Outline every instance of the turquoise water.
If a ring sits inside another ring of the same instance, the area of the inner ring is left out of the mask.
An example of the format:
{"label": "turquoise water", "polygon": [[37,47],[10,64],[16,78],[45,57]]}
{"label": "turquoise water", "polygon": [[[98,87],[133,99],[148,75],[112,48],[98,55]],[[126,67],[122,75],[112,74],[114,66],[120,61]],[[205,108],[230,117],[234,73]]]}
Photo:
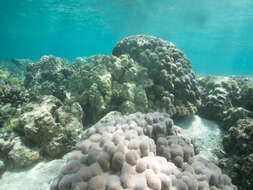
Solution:
{"label": "turquoise water", "polygon": [[253,75],[253,0],[161,0],[157,1],[151,0],[1,0],[0,3],[0,59],[22,58],[39,59],[42,55],[51,54],[65,58],[70,59],[80,56],[88,56],[96,54],[111,54],[111,51],[118,41],[129,35],[142,34],[153,35],[172,42],[179,48],[186,53],[192,62],[194,71],[199,75]]}

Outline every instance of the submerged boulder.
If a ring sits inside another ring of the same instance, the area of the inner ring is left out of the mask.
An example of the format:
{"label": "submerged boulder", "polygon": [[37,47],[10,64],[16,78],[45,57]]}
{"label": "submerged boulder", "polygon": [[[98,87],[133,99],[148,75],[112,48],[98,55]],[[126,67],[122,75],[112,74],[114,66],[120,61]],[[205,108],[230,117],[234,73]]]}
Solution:
{"label": "submerged boulder", "polygon": [[13,139],[13,146],[9,152],[8,153],[8,163],[12,165],[13,168],[21,168],[33,165],[35,163],[36,163],[42,159],[42,157],[39,152],[39,149],[37,148],[31,148],[25,145],[23,141],[22,141],[20,137],[15,137],[17,138]]}
{"label": "submerged boulder", "polygon": [[70,150],[71,146],[75,143],[78,138],[80,138],[82,127],[83,129],[82,122],[83,112],[81,107],[78,103],[74,103],[71,105],[63,105],[60,100],[53,96],[43,96],[40,102],[32,102],[26,105],[23,109],[24,113],[18,118],[18,123],[14,130],[22,133],[26,139],[34,143],[40,147],[42,151],[52,157],[58,156]]}
{"label": "submerged boulder", "polygon": [[13,133],[7,136],[0,132],[0,161],[2,164],[1,163],[0,176],[6,169],[22,168],[30,166],[42,160],[43,158],[41,154],[40,153],[39,148],[32,145],[27,145],[30,143],[24,140],[24,138],[17,135]]}

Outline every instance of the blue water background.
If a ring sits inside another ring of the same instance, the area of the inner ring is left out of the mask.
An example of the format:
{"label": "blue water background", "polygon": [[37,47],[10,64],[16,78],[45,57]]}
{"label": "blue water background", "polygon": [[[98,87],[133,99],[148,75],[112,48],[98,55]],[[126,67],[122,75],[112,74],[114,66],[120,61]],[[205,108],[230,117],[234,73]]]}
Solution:
{"label": "blue water background", "polygon": [[81,56],[88,56],[98,54],[111,54],[111,51],[118,41],[130,35],[141,34],[153,35],[173,42],[177,47],[184,51],[192,63],[194,71],[199,75],[253,75],[253,0],[247,0],[140,0],[0,0],[0,59],[22,58],[39,59],[42,55],[51,54],[72,60],[76,57]]}

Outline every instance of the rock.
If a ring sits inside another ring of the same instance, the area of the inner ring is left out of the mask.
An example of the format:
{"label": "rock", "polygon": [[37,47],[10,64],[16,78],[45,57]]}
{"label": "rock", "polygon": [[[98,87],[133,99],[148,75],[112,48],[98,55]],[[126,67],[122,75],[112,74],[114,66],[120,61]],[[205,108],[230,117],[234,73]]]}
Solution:
{"label": "rock", "polygon": [[15,129],[24,135],[24,138],[31,142],[40,147],[42,151],[52,157],[58,156],[70,150],[72,145],[81,137],[82,131],[83,125],[82,127],[83,112],[81,107],[78,103],[74,103],[70,105],[63,105],[61,101],[55,97],[51,96],[43,96],[39,102],[32,102],[26,105],[23,109],[23,114],[19,118],[19,124]]}
{"label": "rock", "polygon": [[38,162],[41,158],[38,150],[30,148],[29,148],[23,144],[23,143],[19,137],[16,138],[15,141],[14,145],[8,154],[9,163],[10,162],[12,162],[13,163],[15,168],[26,167]]}

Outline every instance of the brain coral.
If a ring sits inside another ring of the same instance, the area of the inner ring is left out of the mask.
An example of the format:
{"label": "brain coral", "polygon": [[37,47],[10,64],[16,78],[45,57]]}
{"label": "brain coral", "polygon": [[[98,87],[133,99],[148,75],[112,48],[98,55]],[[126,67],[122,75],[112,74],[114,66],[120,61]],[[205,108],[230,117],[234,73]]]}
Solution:
{"label": "brain coral", "polygon": [[190,140],[182,135],[177,127],[173,125],[173,121],[167,115],[156,112],[147,114],[136,113],[128,116],[118,117],[107,122],[99,123],[88,129],[84,135],[83,140],[76,145],[76,150],[68,154],[68,160],[66,164],[62,169],[58,177],[52,183],[51,190],[68,190],[72,189],[77,190],[116,190],[125,189],[144,190],[148,189],[161,190],[183,190],[224,189],[230,189],[237,190],[236,186],[232,185],[229,177],[223,174],[219,168],[203,159],[194,156],[194,150]]}
{"label": "brain coral", "polygon": [[149,105],[155,109],[165,111],[172,116],[188,116],[197,111],[197,108],[200,104],[200,97],[196,82],[195,76],[192,70],[191,63],[184,53],[175,47],[175,45],[170,42],[151,36],[138,35],[136,36],[130,36],[119,42],[113,50],[113,55],[118,56],[123,54],[127,54],[134,60],[141,65],[147,68],[150,78],[154,81],[154,85],[150,88],[148,90]]}

